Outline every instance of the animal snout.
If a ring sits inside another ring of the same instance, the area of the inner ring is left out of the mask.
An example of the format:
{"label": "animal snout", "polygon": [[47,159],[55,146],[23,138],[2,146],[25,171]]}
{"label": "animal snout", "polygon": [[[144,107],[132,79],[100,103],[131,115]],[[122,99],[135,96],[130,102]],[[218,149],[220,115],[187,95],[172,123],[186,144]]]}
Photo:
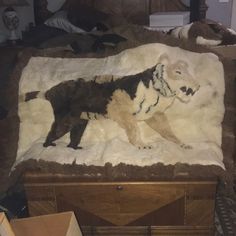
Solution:
{"label": "animal snout", "polygon": [[183,86],[179,89],[188,96],[191,94],[193,96],[198,89],[194,90],[192,88],[188,88],[185,86]]}

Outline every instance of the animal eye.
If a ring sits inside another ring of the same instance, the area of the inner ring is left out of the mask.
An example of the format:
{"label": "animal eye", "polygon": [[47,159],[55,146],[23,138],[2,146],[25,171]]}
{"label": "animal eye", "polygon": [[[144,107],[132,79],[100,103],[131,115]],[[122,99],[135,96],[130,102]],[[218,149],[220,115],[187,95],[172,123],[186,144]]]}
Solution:
{"label": "animal eye", "polygon": [[176,73],[181,75],[181,71],[178,70],[174,72],[176,72]]}

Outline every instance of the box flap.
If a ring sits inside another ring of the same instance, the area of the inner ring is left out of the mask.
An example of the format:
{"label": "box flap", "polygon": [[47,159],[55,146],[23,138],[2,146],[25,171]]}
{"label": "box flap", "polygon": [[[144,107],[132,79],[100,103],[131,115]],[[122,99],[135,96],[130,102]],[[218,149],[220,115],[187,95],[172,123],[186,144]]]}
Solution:
{"label": "box flap", "polygon": [[67,233],[67,235],[65,236],[82,236],[82,233],[79,226],[74,214],[71,217],[70,224],[69,222],[69,227]]}
{"label": "box flap", "polygon": [[152,26],[170,26],[172,27],[177,26],[181,26],[189,23],[190,19],[190,13],[188,12],[159,12],[149,15],[149,25]]}
{"label": "box flap", "polygon": [[[75,224],[79,228],[78,224],[76,220],[73,212],[66,212],[64,213],[60,213],[56,214],[46,215],[15,220],[11,221],[11,223],[14,233],[15,231],[16,236],[50,236],[54,235],[61,236],[74,236],[73,231],[73,229],[75,233],[76,228]],[[69,231],[73,232],[70,234],[68,234],[68,230]],[[77,235],[79,235],[78,232]]]}
{"label": "box flap", "polygon": [[0,236],[15,236],[15,235],[9,223],[7,218],[6,217],[4,212],[0,212]]}

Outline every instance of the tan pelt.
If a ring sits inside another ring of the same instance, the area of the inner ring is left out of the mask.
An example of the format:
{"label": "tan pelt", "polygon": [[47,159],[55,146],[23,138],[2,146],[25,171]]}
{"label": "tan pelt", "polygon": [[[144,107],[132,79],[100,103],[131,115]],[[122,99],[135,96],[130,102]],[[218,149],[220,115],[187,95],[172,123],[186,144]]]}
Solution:
{"label": "tan pelt", "polygon": [[185,103],[189,102],[194,93],[199,89],[199,85],[194,80],[188,70],[188,66],[186,62],[180,60],[174,63],[170,63],[169,57],[165,54],[160,56],[159,64],[157,64],[156,70],[153,75],[153,79],[152,83],[147,89],[140,81],[136,93],[136,97],[132,100],[126,92],[119,90],[115,91],[112,97],[112,99],[107,108],[107,116],[118,123],[125,130],[129,140],[132,144],[141,148],[150,148],[150,146],[142,142],[139,129],[137,123],[139,121],[145,120],[148,125],[168,140],[179,144],[186,149],[191,147],[182,143],[175,135],[172,130],[164,113],[173,103],[176,98]]}
{"label": "tan pelt", "polygon": [[[151,148],[150,144],[146,144],[142,141],[138,123],[140,121],[146,121],[151,128],[160,133],[163,137],[184,147],[189,147],[181,142],[174,134],[170,127],[164,113],[173,103],[176,98],[180,100],[180,102],[185,103],[189,102],[191,98],[200,87],[194,79],[188,70],[188,63],[180,59],[171,64],[169,56],[165,53],[160,55],[157,64],[153,67],[142,73],[133,76],[132,82],[129,76],[120,78],[110,75],[96,76],[93,78],[94,82],[92,86],[95,90],[96,86],[103,90],[104,96],[109,85],[116,88],[112,93],[108,103],[102,109],[107,112],[93,113],[90,111],[90,107],[96,107],[96,101],[101,101],[101,94],[94,91],[90,96],[96,96],[89,103],[88,108],[86,96],[91,90],[91,82],[74,81],[60,84],[54,88],[60,87],[60,90],[56,89],[45,93],[45,97],[41,93],[35,92],[30,93],[34,98],[39,97],[48,99],[52,104],[63,103],[64,100],[60,100],[55,103],[54,99],[57,97],[56,93],[67,94],[73,96],[72,101],[79,103],[78,106],[70,102],[68,106],[72,109],[67,115],[66,121],[70,121],[69,128],[60,122],[64,120],[65,113],[61,118],[59,108],[52,108],[56,109],[54,122],[44,144],[45,147],[52,145],[57,145],[51,141],[55,141],[67,132],[74,133],[74,130],[82,136],[85,128],[87,125],[87,121],[82,126],[83,120],[100,119],[108,118],[118,123],[126,132],[129,142],[139,148]],[[77,149],[81,138],[79,136],[73,139],[71,134],[71,140],[68,146]],[[80,91],[78,95],[73,95],[75,87]],[[50,94],[54,94],[53,102]],[[74,114],[79,114],[75,117],[69,114]],[[75,105],[76,111],[72,110]],[[26,101],[31,100],[26,97]],[[69,88],[69,92],[65,89]],[[83,91],[86,94],[82,95]],[[92,101],[94,104],[90,104]],[[161,129],[159,126],[161,123]]]}

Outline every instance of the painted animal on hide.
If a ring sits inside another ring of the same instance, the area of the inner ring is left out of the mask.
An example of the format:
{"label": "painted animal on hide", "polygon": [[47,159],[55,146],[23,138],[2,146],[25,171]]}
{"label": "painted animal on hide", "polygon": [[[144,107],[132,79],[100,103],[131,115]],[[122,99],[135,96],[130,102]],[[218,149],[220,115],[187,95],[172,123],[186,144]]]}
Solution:
{"label": "painted animal on hide", "polygon": [[26,101],[39,97],[43,97],[51,102],[54,112],[55,119],[45,141],[44,146],[55,146],[54,141],[61,137],[68,132],[70,132],[70,142],[67,146],[77,149],[84,131],[89,119],[96,119],[109,118],[116,122],[125,130],[130,143],[140,148],[150,148],[149,144],[144,144],[141,139],[138,121],[146,121],[149,126],[160,133],[163,137],[178,144],[183,145],[171,130],[164,113],[173,103],[176,98],[185,103],[189,102],[191,98],[200,87],[194,80],[189,72],[187,63],[183,61],[178,61],[175,63],[170,63],[169,57],[165,54],[160,56],[158,63],[154,66],[138,74],[126,76],[113,80],[112,76],[100,80],[95,76],[93,81],[86,81],[83,79],[63,82],[43,93],[38,91],[27,93],[24,99]]}

